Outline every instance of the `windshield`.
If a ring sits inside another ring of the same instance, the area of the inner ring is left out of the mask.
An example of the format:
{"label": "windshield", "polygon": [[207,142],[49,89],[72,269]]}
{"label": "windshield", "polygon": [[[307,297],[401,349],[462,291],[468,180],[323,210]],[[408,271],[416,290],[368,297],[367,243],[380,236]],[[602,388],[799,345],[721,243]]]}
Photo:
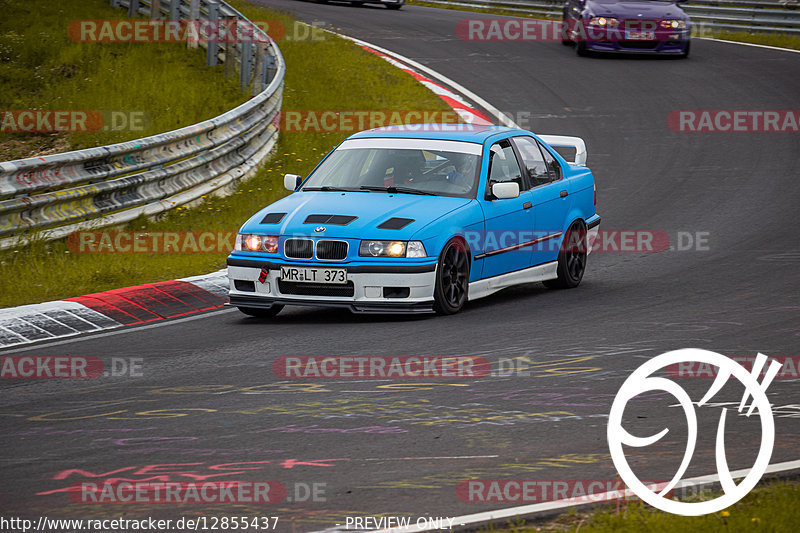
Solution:
{"label": "windshield", "polygon": [[345,142],[324,161],[311,175],[303,186],[301,190],[337,190],[418,194],[459,197],[475,197],[481,145],[450,141],[432,141],[395,139],[387,140],[359,139]]}

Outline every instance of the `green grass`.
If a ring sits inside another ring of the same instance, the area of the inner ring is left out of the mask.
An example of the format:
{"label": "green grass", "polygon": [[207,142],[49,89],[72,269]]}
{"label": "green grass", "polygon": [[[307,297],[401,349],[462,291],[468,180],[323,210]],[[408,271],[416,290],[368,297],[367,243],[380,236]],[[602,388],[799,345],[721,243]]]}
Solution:
{"label": "green grass", "polygon": [[[502,528],[491,527],[484,530],[499,533],[530,533],[538,531],[556,531],[590,533],[628,532],[635,533],[729,533],[749,531],[780,532],[792,533],[800,531],[800,481],[772,481],[757,487],[743,499],[724,511],[699,517],[684,517],[659,511],[639,501],[623,503],[618,515],[614,504],[604,505],[588,512],[571,510],[545,522],[531,523],[526,525],[514,524]],[[708,497],[718,497],[716,491]]]}
{"label": "green grass", "polygon": [[[693,26],[701,32],[697,37],[720,39],[794,49],[800,49],[800,36],[795,36],[783,34],[761,33],[751,33],[744,31],[716,30],[699,25]],[[519,12],[501,9],[466,6],[450,6],[428,2],[424,0],[406,0],[409,4],[471,12],[539,19],[561,19],[560,14],[556,16],[548,16],[541,14]]]}
{"label": "green grass", "polygon": [[718,39],[765,45],[800,50],[800,37],[780,34],[766,34],[741,32],[721,31],[714,31],[708,36]]}
{"label": "green grass", "polygon": [[[168,254],[70,254],[64,239],[48,243],[36,242],[21,249],[0,251],[0,308],[55,299],[126,286],[200,274],[224,268],[226,253]],[[394,109],[449,110],[445,103],[407,74],[350,42],[328,34],[325,41],[281,41],[279,45],[288,66],[282,108],[297,110],[347,109]],[[320,159],[349,133],[287,133],[281,135],[273,158],[253,178],[242,185],[237,193],[225,198],[207,197],[200,206],[192,209],[175,209],[160,221],[149,221],[142,218],[127,224],[125,229],[140,231],[190,230],[236,231],[247,218],[262,207],[286,194],[281,182],[284,173],[307,174]],[[279,19],[288,27],[295,22],[287,16],[252,6],[241,1],[233,1],[234,5],[252,20]]]}
{"label": "green grass", "polygon": [[110,8],[108,0],[0,0],[0,109],[99,110],[144,111],[150,118],[143,131],[106,131],[44,134],[0,133],[0,161],[38,155],[46,151],[61,151],[98,146],[139,138],[189,125],[215,116],[245,101],[248,95],[241,92],[236,79],[225,80],[223,66],[205,67],[205,51],[201,49],[190,50],[183,43],[82,43],[71,40],[67,31],[70,22],[80,20],[126,19],[126,10]]}

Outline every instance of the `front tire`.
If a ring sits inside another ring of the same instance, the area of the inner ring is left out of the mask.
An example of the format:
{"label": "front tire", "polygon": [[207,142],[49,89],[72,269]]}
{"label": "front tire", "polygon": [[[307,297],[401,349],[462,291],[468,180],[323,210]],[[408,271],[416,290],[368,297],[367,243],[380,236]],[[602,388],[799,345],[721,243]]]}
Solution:
{"label": "front tire", "polygon": [[556,289],[574,288],[579,285],[585,272],[587,256],[587,232],[585,224],[581,221],[576,221],[570,226],[565,236],[558,256],[557,279],[544,281],[545,287]]}
{"label": "front tire", "polygon": [[580,40],[576,42],[576,51],[577,55],[581,57],[585,57],[589,55],[589,51],[586,45],[586,41],[584,40]]}
{"label": "front tire", "polygon": [[434,309],[437,313],[445,315],[453,314],[460,311],[467,299],[469,279],[469,268],[470,264],[468,251],[464,241],[456,238],[449,240],[440,255],[437,267],[436,282],[434,292]]}
{"label": "front tire", "polygon": [[237,307],[239,311],[247,315],[259,318],[271,318],[277,316],[284,307],[284,305],[274,304],[271,308],[267,309],[263,308]]}

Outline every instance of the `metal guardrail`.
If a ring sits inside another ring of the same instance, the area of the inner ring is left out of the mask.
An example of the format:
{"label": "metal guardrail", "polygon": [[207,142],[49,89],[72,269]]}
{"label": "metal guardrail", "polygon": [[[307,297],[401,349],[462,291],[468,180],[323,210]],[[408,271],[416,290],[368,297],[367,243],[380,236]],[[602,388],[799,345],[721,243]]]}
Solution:
{"label": "metal guardrail", "polygon": [[226,63],[226,74],[238,69],[242,87],[252,90],[253,97],[245,103],[215,118],[163,134],[106,146],[0,163],[0,249],[26,244],[30,231],[38,231],[39,238],[52,239],[63,237],[77,230],[121,224],[142,215],[151,216],[194,201],[208,194],[229,192],[236,183],[252,174],[269,153],[277,139],[285,69],[285,63],[278,47],[263,31],[224,1],[208,0],[111,0],[112,6],[125,7],[131,16],[141,15],[172,20],[233,20],[253,38],[224,42],[204,42],[200,40],[188,44],[207,48],[207,64]]}
{"label": "metal guardrail", "polygon": [[[720,30],[785,34],[790,35],[800,35],[800,0],[693,0],[681,5],[690,17],[693,25],[693,34],[700,36],[708,34],[710,30]],[[565,4],[564,0],[421,0],[430,4],[502,10],[514,13],[539,15],[551,18],[560,18]]]}

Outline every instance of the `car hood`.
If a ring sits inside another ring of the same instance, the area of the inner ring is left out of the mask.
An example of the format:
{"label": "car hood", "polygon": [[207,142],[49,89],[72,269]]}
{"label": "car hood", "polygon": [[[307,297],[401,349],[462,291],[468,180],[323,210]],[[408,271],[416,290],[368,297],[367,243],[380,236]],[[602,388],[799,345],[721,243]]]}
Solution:
{"label": "car hood", "polygon": [[[241,231],[264,234],[348,238],[362,238],[407,240],[418,231],[442,216],[474,201],[468,198],[363,192],[314,191],[310,192],[296,192],[264,208],[246,222]],[[406,224],[400,229],[377,228],[392,218],[408,219],[412,221],[397,221],[396,226]],[[274,220],[282,213],[286,214],[276,223],[261,223],[270,214]],[[314,230],[322,227],[326,228],[319,232]],[[326,216],[336,217],[325,221]]]}
{"label": "car hood", "polygon": [[679,6],[672,2],[664,2],[652,0],[632,1],[610,0],[589,0],[586,4],[587,9],[595,16],[608,16],[620,19],[635,19],[639,18],[647,20],[652,19],[689,19],[684,12]]}

